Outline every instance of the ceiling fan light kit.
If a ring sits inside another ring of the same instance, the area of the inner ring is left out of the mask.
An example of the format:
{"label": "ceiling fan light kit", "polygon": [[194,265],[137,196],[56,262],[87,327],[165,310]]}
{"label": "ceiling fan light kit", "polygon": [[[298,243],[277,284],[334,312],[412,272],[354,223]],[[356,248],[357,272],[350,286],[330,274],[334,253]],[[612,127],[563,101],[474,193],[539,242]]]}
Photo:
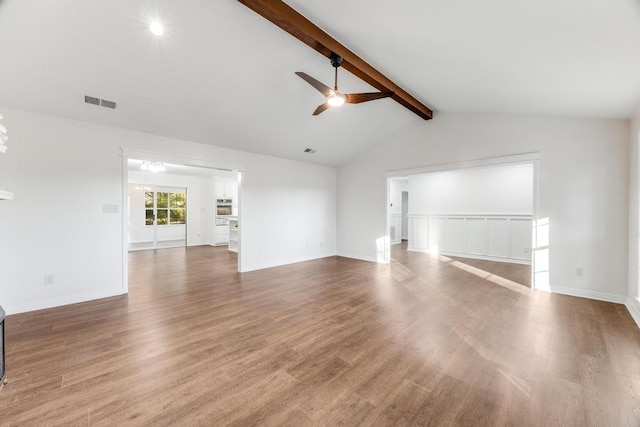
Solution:
{"label": "ceiling fan light kit", "polygon": [[338,70],[344,60],[338,56],[333,56],[330,58],[332,66],[335,68],[335,76],[333,89],[327,86],[303,72],[296,72],[296,74],[302,78],[326,97],[326,103],[318,106],[312,115],[318,115],[330,107],[338,107],[348,103],[359,103],[394,96],[392,91],[383,92],[347,94],[343,94],[339,91],[337,82]]}
{"label": "ceiling fan light kit", "polygon": [[330,106],[334,107],[338,107],[344,105],[346,101],[345,96],[340,94],[333,94],[328,97],[327,98],[327,102]]}
{"label": "ceiling fan light kit", "polygon": [[[237,0],[241,3],[331,60],[332,65],[336,68],[336,84],[337,82],[337,68],[341,66],[354,75],[380,91],[368,94],[345,94],[344,103],[360,103],[382,98],[390,97],[425,120],[432,119],[433,113],[430,109],[385,76],[306,18],[281,0]],[[329,99],[331,93],[325,92],[332,89],[302,72],[295,73],[313,86],[327,98],[327,102],[316,109],[313,115],[317,115],[331,106]],[[335,92],[339,93],[336,85]],[[336,100],[331,102],[341,102]]]}

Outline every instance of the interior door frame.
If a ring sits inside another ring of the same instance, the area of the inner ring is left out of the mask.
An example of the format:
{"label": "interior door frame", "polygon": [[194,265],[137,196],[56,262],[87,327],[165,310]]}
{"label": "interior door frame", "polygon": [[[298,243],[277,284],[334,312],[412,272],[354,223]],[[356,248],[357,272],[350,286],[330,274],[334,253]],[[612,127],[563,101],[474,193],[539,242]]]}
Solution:
{"label": "interior door frame", "polygon": [[[159,162],[221,170],[238,172],[238,220],[241,225],[242,223],[243,210],[242,205],[242,179],[245,175],[244,168],[240,166],[220,163],[200,158],[192,158],[165,153],[120,147],[122,164],[122,203],[123,209],[121,210],[122,230],[122,280],[124,293],[128,293],[129,284],[128,277],[128,227],[127,227],[129,203],[128,202],[128,159],[142,159],[154,162]],[[238,234],[238,263],[237,268],[238,272],[242,272],[242,227],[240,227]]]}
{"label": "interior door frame", "polygon": [[[405,177],[405,176],[435,172],[449,171],[472,168],[494,166],[501,166],[517,164],[532,164],[533,168],[532,211],[532,217],[534,225],[540,219],[538,210],[539,204],[538,184],[539,176],[539,168],[540,154],[536,152],[532,153],[527,153],[467,161],[463,162],[427,166],[416,168],[390,171],[386,172],[385,236],[383,259],[383,263],[390,264],[390,239],[388,235],[390,227],[390,212],[389,207],[391,196],[391,187],[390,182],[392,178]],[[538,240],[536,235],[538,227],[532,225],[531,266],[531,289],[537,289],[535,281],[536,274],[535,257],[535,249],[534,242]]]}

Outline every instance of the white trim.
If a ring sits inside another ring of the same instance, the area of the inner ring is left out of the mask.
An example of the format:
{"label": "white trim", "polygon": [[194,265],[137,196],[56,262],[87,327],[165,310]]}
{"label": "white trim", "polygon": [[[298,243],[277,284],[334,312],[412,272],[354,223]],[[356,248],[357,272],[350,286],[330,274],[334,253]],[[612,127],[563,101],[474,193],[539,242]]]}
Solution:
{"label": "white trim", "polygon": [[464,218],[468,217],[473,218],[491,218],[518,219],[524,219],[533,220],[532,215],[530,214],[510,214],[506,213],[492,214],[473,214],[455,213],[451,214],[445,213],[425,213],[419,212],[417,213],[408,213],[407,217],[445,217]]}
{"label": "white trim", "polygon": [[594,291],[559,286],[555,286],[551,285],[550,288],[550,292],[553,293],[596,300],[608,302],[612,303],[625,304],[627,297],[623,295],[612,294]]}
{"label": "white trim", "polygon": [[128,201],[128,158],[125,154],[125,150],[121,146],[122,170],[122,207],[121,211],[122,229],[122,245],[123,249],[122,254],[122,285],[123,293],[128,293],[129,286],[128,279],[128,214],[129,210]]}
{"label": "white trim", "polygon": [[138,150],[121,147],[123,157],[141,159],[152,161],[158,161],[166,163],[172,163],[187,166],[202,167],[212,169],[217,169],[225,171],[234,171],[232,170],[242,171],[243,167],[215,162],[212,162],[204,159],[187,157],[158,152]]}
{"label": "white trim", "polygon": [[632,297],[628,297],[625,302],[625,305],[630,314],[638,326],[640,327],[640,300],[639,302],[637,298]]}
{"label": "white trim", "polygon": [[242,189],[245,176],[245,172],[239,170],[237,171],[238,199],[238,232],[237,239],[238,237],[237,260],[237,268],[238,272],[243,272],[242,241],[243,229],[243,225],[244,225],[241,221],[241,215],[243,211],[243,193]]}
{"label": "white trim", "polygon": [[247,269],[242,271],[242,273],[272,268],[280,267],[293,264],[321,259],[336,256],[335,254],[323,254],[315,256],[294,258],[288,260],[271,263],[256,264],[248,267]]}
{"label": "white trim", "polygon": [[539,211],[539,167],[540,159],[539,153],[536,159],[531,161],[533,168],[533,175],[532,204],[532,212],[533,216],[532,231],[532,244],[530,249],[531,255],[531,274],[530,281],[532,289],[537,290],[536,279],[535,281],[536,276],[535,251],[543,249],[536,247],[538,240],[537,234],[538,230],[538,224],[540,220]]}
{"label": "white trim", "polygon": [[126,294],[121,287],[116,289],[103,290],[85,293],[62,296],[13,305],[3,306],[7,314],[15,314],[51,308],[72,304],[74,304],[105,298]]}
{"label": "white trim", "polygon": [[[450,251],[439,250],[436,254],[441,255],[462,258],[474,259],[492,261],[506,263],[526,265],[531,265],[532,261],[523,259],[515,258],[498,257],[465,253],[461,253]],[[407,249],[407,251],[421,253],[425,253],[434,254],[436,253],[426,249],[421,249],[413,247]]]}
{"label": "white trim", "polygon": [[365,255],[343,252],[338,252],[335,256],[346,258],[358,260],[367,262],[371,262],[378,263],[378,261],[376,257],[372,257]]}
{"label": "white trim", "polygon": [[456,163],[442,164],[409,169],[395,170],[386,172],[386,177],[404,177],[408,175],[445,171],[470,168],[496,166],[501,166],[509,164],[523,164],[532,163],[540,159],[540,153],[526,153],[522,154],[483,159],[467,161]]}

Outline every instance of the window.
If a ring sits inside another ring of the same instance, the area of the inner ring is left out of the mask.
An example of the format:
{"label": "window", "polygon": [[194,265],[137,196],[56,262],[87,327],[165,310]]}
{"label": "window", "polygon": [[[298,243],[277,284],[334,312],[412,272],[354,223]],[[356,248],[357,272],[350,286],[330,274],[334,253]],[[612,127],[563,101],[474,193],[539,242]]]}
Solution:
{"label": "window", "polygon": [[169,222],[172,224],[186,224],[186,193],[170,193],[169,201],[170,199]]}
{"label": "window", "polygon": [[186,193],[154,192],[145,192],[145,225],[154,225],[154,218],[157,225],[177,225],[186,224]]}

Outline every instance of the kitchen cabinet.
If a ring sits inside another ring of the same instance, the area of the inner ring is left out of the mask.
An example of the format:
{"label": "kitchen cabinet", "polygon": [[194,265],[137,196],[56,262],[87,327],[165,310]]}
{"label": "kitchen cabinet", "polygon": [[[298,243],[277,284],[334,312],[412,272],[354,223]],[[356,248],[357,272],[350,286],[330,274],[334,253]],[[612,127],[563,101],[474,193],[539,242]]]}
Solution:
{"label": "kitchen cabinet", "polygon": [[236,204],[238,195],[238,184],[236,180],[228,178],[215,178],[216,198],[219,199],[232,199],[233,203]]}
{"label": "kitchen cabinet", "polygon": [[239,222],[237,218],[230,218],[229,221],[229,230],[228,228],[229,244],[228,249],[234,252],[238,252],[239,244]]}
{"label": "kitchen cabinet", "polygon": [[216,225],[215,228],[215,240],[214,244],[217,245],[224,245],[228,244],[229,240],[229,230],[228,225]]}

